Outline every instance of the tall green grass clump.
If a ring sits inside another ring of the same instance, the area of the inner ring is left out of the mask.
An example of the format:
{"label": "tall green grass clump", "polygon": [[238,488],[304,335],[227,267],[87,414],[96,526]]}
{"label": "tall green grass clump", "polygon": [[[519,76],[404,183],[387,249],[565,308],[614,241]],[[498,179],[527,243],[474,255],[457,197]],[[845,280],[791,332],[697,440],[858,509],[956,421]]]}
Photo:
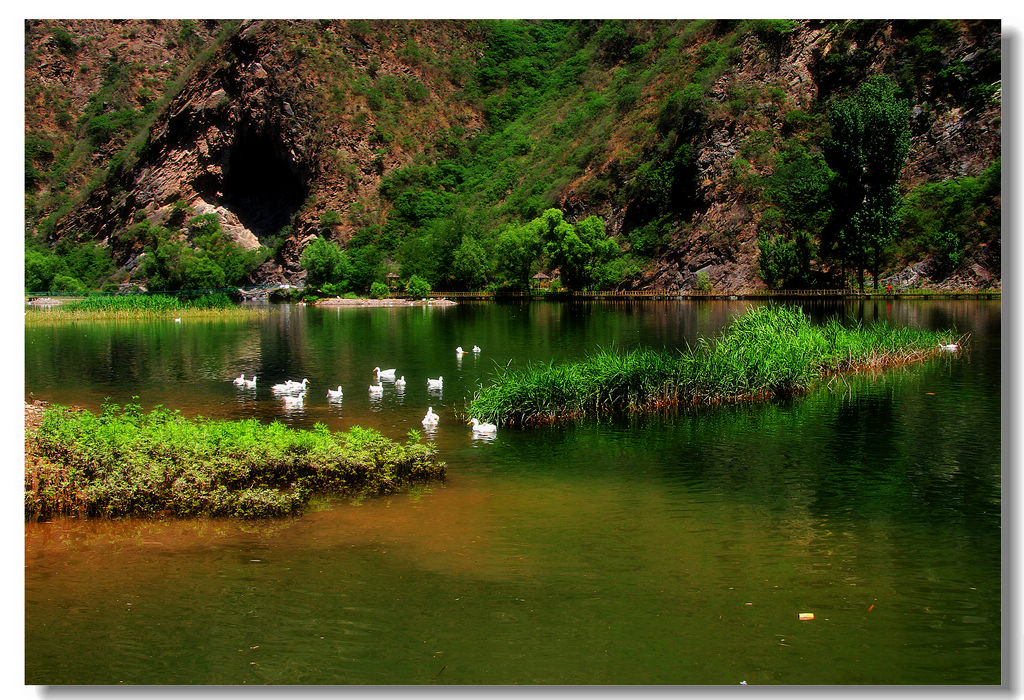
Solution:
{"label": "tall green grass clump", "polygon": [[355,427],[346,433],[332,432],[320,423],[311,430],[293,430],[278,422],[265,425],[254,419],[240,421],[189,419],[159,406],[146,414],[137,403],[120,406],[107,401],[98,414],[55,406],[46,409],[39,429],[26,442],[25,513],[30,519],[67,515],[110,517],[141,515],[268,517],[296,514],[314,494],[375,495],[393,493],[413,483],[445,478],[445,464],[436,459],[436,447],[421,443],[414,433],[404,445],[388,439],[373,430]]}
{"label": "tall green grass clump", "polygon": [[808,390],[816,380],[835,374],[916,362],[939,352],[939,344],[951,342],[951,333],[892,326],[886,323],[846,326],[835,318],[820,326],[813,325],[800,309],[772,305],[751,309],[735,319],[715,340],[701,339],[694,348],[675,353],[646,349],[617,353],[604,349],[578,362],[534,364],[522,369],[501,370],[490,386],[479,389],[466,409],[470,416],[509,425],[528,425],[575,417],[599,415],[616,411],[635,411],[682,403],[709,403],[792,395]]}
{"label": "tall green grass clump", "polygon": [[165,318],[182,316],[195,317],[247,315],[260,311],[260,307],[244,307],[236,304],[228,294],[218,292],[199,296],[190,299],[171,295],[155,294],[151,295],[91,296],[80,301],[64,304],[56,308],[33,312],[26,316],[26,321],[99,320]]}

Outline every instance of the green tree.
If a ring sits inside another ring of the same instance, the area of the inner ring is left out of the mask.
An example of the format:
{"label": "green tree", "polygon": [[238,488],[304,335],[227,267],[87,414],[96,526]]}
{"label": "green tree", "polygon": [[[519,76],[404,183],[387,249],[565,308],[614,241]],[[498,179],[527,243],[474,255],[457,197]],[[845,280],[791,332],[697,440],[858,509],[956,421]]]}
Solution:
{"label": "green tree", "polygon": [[713,291],[713,283],[711,282],[709,274],[706,271],[702,270],[697,273],[697,289],[703,292],[709,292]]}
{"label": "green tree", "polygon": [[32,292],[41,292],[50,290],[55,277],[66,272],[66,267],[61,259],[48,250],[40,249],[33,247],[26,240],[25,255],[25,290]]}
{"label": "green tree", "polygon": [[540,218],[544,233],[545,248],[554,266],[560,268],[560,277],[568,290],[580,290],[592,287],[601,276],[600,269],[616,258],[619,253],[618,245],[605,234],[604,223],[599,217],[591,216],[581,221],[574,226],[564,220],[563,213],[557,209],[547,209]]}
{"label": "green tree", "polygon": [[307,284],[314,287],[320,287],[327,283],[336,283],[343,279],[344,265],[342,252],[336,243],[326,240],[323,236],[319,236],[304,248],[300,257],[300,267],[307,272]]}
{"label": "green tree", "polygon": [[352,288],[359,291],[368,291],[373,283],[381,281],[384,273],[383,257],[378,248],[372,244],[348,250],[348,255],[351,262],[351,270],[350,283]]}
{"label": "green tree", "polygon": [[180,288],[190,290],[196,290],[217,289],[225,286],[226,280],[224,268],[208,255],[198,255],[188,250],[182,259],[180,271]]}
{"label": "green tree", "polygon": [[835,173],[831,197],[834,204],[833,216],[823,235],[823,248],[840,263],[844,278],[847,268],[856,271],[859,286],[863,291],[865,269],[871,270],[877,287],[886,249],[897,232],[900,199],[898,189],[900,171],[908,155],[910,142],[908,102],[896,98],[896,85],[888,76],[876,75],[865,81],[852,98],[831,101],[826,112],[832,135],[824,143],[824,154],[829,166]]}
{"label": "green tree", "polygon": [[409,279],[406,286],[406,293],[412,297],[417,298],[422,298],[431,291],[431,287],[427,281],[417,275],[413,274]]}
{"label": "green tree", "polygon": [[87,293],[87,289],[83,283],[75,277],[64,274],[57,274],[53,279],[49,290],[56,294],[69,295],[82,295]]}
{"label": "green tree", "polygon": [[806,288],[815,285],[816,273],[811,269],[817,250],[811,231],[821,231],[828,222],[832,211],[829,190],[833,174],[826,164],[821,153],[809,151],[800,144],[792,144],[776,157],[772,174],[765,178],[765,198],[774,205],[763,211],[758,225],[759,267],[762,278],[772,287]]}
{"label": "green tree", "polygon": [[140,238],[148,241],[139,270],[140,274],[147,279],[149,288],[153,290],[176,290],[182,287],[181,273],[183,260],[187,255],[187,247],[181,239],[165,228],[146,222],[132,228]]}
{"label": "green tree", "polygon": [[758,236],[759,251],[758,264],[761,276],[770,287],[781,287],[804,288],[814,285],[811,267],[814,250],[814,244],[810,233],[804,230],[794,230],[784,234],[761,231]]}
{"label": "green tree", "polygon": [[536,219],[525,224],[507,226],[499,235],[495,244],[496,270],[505,277],[508,282],[525,290],[529,289],[530,280],[535,264],[543,249],[540,220]]}
{"label": "green tree", "polygon": [[452,273],[457,284],[466,289],[477,289],[483,286],[487,280],[487,256],[483,247],[472,235],[465,235],[454,254],[452,265]]}

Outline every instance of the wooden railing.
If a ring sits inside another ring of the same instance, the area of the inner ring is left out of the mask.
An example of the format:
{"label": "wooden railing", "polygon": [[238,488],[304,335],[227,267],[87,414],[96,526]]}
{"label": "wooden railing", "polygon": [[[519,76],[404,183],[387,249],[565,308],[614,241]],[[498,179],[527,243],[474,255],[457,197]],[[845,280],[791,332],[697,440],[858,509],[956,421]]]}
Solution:
{"label": "wooden railing", "polygon": [[863,292],[853,289],[813,289],[791,290],[743,289],[726,291],[712,290],[641,290],[552,292],[545,290],[488,292],[484,291],[437,291],[426,294],[428,298],[469,299],[489,300],[498,298],[545,299],[735,299],[804,297],[809,298],[989,298],[1001,298],[1001,290],[980,290],[964,292],[917,290],[892,292],[867,290]]}

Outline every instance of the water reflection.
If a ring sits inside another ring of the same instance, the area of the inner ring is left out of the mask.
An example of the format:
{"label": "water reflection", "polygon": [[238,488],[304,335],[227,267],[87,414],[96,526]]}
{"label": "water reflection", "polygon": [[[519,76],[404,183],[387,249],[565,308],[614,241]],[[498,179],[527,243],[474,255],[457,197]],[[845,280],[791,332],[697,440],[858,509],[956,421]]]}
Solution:
{"label": "water reflection", "polygon": [[286,395],[281,397],[285,412],[293,415],[303,413],[305,408],[304,404],[306,393],[304,392],[294,395]]}

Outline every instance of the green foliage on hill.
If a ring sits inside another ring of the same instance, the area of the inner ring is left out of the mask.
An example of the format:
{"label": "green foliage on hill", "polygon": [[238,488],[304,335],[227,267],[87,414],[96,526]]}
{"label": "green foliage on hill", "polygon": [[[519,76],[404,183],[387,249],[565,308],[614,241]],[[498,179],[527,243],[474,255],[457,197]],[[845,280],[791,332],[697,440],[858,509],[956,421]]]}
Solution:
{"label": "green foliage on hill", "polygon": [[31,239],[27,239],[25,254],[25,291],[34,292],[44,292],[51,291],[58,294],[80,294],[99,287],[114,271],[109,249],[89,244],[77,245],[71,242],[61,242],[53,249],[48,248]]}
{"label": "green foliage on hill", "polygon": [[935,256],[943,272],[949,272],[960,263],[966,250],[981,245],[988,247],[997,260],[1000,255],[1000,184],[1001,164],[998,160],[980,176],[958,178],[936,183],[926,183],[911,191],[904,199],[901,212],[907,236],[902,243],[905,247],[925,250]]}
{"label": "green foliage on hill", "polygon": [[[614,288],[677,243],[697,235],[696,217],[710,205],[705,196],[722,185],[756,217],[761,275],[771,286],[835,285],[846,271],[880,273],[897,258],[939,255],[950,270],[963,259],[963,251],[993,237],[976,222],[989,226],[999,202],[990,197],[961,223],[952,223],[948,198],[981,202],[965,181],[920,191],[902,202],[898,175],[910,133],[949,106],[978,111],[996,102],[999,86],[999,54],[988,45],[969,54],[957,47],[992,30],[982,22],[865,20],[809,23],[820,31],[819,52],[807,66],[815,82],[814,101],[794,103],[793,88],[772,73],[808,22],[761,20],[476,20],[452,27],[465,50],[444,51],[431,44],[428,22],[376,20],[271,22],[281,62],[302,67],[290,98],[317,116],[309,122],[311,141],[324,146],[321,165],[337,177],[338,192],[359,193],[355,202],[333,201],[303,222],[296,217],[269,246],[276,256],[288,236],[324,236],[299,254],[310,283],[342,292],[365,293],[392,268],[439,291],[501,286],[527,287],[534,272],[558,268],[568,288]],[[25,181],[30,190],[26,218],[45,236],[82,191],[81,163],[99,153],[113,153],[99,179],[125,171],[144,139],[148,125],[180,83],[138,87],[146,67],[112,55],[98,66],[100,86],[77,123],[60,110],[75,139],[61,139],[31,123],[26,131]],[[143,271],[171,285],[235,279],[240,265],[232,256],[193,251],[194,237],[170,237],[154,245],[152,229],[138,230],[155,253]],[[177,25],[174,41],[200,63],[210,48],[198,39],[197,26],[185,20]],[[530,226],[556,208],[575,236],[557,238]],[[362,163],[336,144],[353,136],[366,141],[373,161]],[[83,42],[52,29],[57,51],[79,56]],[[724,172],[708,168],[709,157],[728,147],[736,153]],[[728,251],[734,232],[727,228],[709,231],[716,250]],[[377,193],[361,187],[361,170],[381,177]],[[38,275],[52,282],[58,274],[33,258]],[[767,66],[763,81],[738,71]],[[879,36],[893,57],[880,65]],[[908,106],[918,106],[911,126]]]}

